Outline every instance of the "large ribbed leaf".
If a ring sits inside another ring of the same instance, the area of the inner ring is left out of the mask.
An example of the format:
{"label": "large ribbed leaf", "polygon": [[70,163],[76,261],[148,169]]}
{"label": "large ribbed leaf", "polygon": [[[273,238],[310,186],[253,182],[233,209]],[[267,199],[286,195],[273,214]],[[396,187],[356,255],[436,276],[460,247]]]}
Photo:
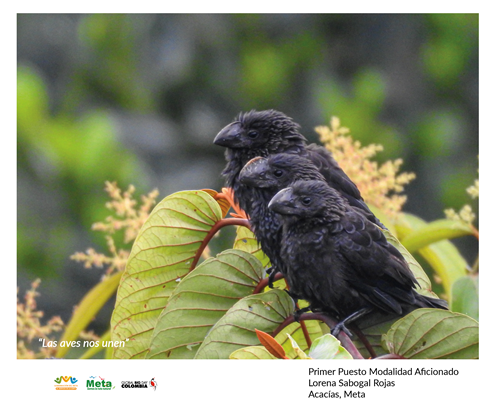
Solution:
{"label": "large ribbed leaf", "polygon": [[232,359],[279,359],[274,356],[263,346],[248,346],[250,347],[241,348],[236,350],[230,354],[229,358]]}
{"label": "large ribbed leaf", "polygon": [[148,358],[193,358],[211,327],[240,299],[252,293],[263,274],[263,268],[259,260],[250,254],[240,250],[231,249],[205,261],[183,279],[172,294],[166,307],[161,314],[154,330]]}
{"label": "large ribbed leaf", "polygon": [[[441,279],[448,296],[451,294],[451,286],[457,279],[466,275],[468,266],[465,260],[454,245],[448,240],[442,240],[417,250],[420,254],[431,266]],[[404,243],[405,238],[413,232],[423,228],[428,224],[425,221],[413,215],[406,213],[401,213],[400,217],[395,225],[401,241]]]}
{"label": "large ribbed leaf", "polygon": [[[378,323],[375,325],[363,323],[358,324],[364,336],[371,346],[377,356],[383,355],[387,353],[383,346],[382,337],[400,317],[388,317],[385,322]],[[367,348],[361,340],[355,335],[352,339],[354,344],[363,357],[369,358],[370,354]]]}
{"label": "large ribbed leaf", "polygon": [[473,359],[479,357],[479,330],[477,321],[465,315],[444,310],[436,309],[418,309],[397,321],[383,338],[386,347],[389,352],[409,358],[418,359]]}
{"label": "large ribbed leaf", "polygon": [[285,350],[288,357],[292,359],[298,358],[288,336],[291,335],[296,342],[303,351],[308,352],[309,348],[302,326],[305,325],[309,338],[313,341],[327,333],[331,333],[327,325],[317,320],[304,320],[300,323],[294,322],[287,326],[275,336],[276,341],[282,345]]}
{"label": "large ribbed leaf", "polygon": [[247,228],[243,226],[238,226],[236,232],[236,236],[233,248],[242,250],[252,254],[258,259],[259,259],[264,267],[269,267],[270,265],[269,259],[261,249],[259,244],[256,239],[252,231]]}
{"label": "large ribbed leaf", "polygon": [[271,333],[293,312],[294,308],[293,302],[287,293],[281,290],[272,290],[267,292],[245,297],[236,303],[217,323],[212,329],[200,347],[195,357],[199,359],[224,359],[229,357],[233,351],[247,346],[260,345],[254,329],[258,329],[264,332]]}
{"label": "large ribbed leaf", "polygon": [[[262,264],[266,269],[272,266],[269,259],[265,253],[262,250],[252,231],[247,228],[243,226],[237,226],[237,232],[234,244],[234,248],[243,250],[252,254],[260,260]],[[280,279],[273,282],[274,288],[286,289],[287,285],[284,279]],[[268,291],[271,289],[269,287],[265,287],[264,291]]]}
{"label": "large ribbed leaf", "polygon": [[111,320],[112,341],[126,341],[125,347],[115,349],[114,358],[144,358],[149,348],[152,333],[159,315],[165,306],[178,281],[188,273],[201,243],[215,224],[222,217],[220,205],[208,193],[201,191],[183,191],[168,196],[157,205],[143,226],[134,244],[118,290],[116,303]]}

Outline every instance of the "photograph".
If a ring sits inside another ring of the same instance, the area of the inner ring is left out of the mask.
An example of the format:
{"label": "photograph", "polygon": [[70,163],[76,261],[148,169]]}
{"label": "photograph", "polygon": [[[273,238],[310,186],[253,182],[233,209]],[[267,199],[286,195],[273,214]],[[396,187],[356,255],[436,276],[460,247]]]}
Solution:
{"label": "photograph", "polygon": [[[57,395],[95,395],[95,389],[130,395],[140,403],[146,393],[169,393],[167,386],[190,392],[172,372],[200,387],[199,394],[222,377],[240,397],[251,390],[242,373],[267,384],[284,385],[286,374],[298,380],[287,398],[300,405],[375,402],[409,394],[413,387],[440,388],[439,402],[447,402],[445,387],[459,389],[468,383],[475,364],[487,356],[479,353],[479,13],[180,13],[20,13],[16,13],[16,215],[17,365],[35,365],[46,390]],[[204,402],[203,396],[193,396],[194,402]]]}

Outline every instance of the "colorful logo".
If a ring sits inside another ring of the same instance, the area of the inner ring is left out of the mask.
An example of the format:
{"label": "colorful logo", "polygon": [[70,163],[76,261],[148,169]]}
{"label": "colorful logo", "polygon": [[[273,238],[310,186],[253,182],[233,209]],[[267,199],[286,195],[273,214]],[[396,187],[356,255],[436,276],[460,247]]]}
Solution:
{"label": "colorful logo", "polygon": [[149,382],[149,386],[153,388],[154,388],[155,392],[156,391],[157,383],[155,380],[154,376]]}
{"label": "colorful logo", "polygon": [[86,382],[86,389],[89,390],[111,390],[115,388],[115,386],[113,386],[111,381],[106,381],[105,378],[98,376],[99,377],[91,376],[90,376],[88,380]]}
{"label": "colorful logo", "polygon": [[71,376],[60,376],[53,381],[56,383],[54,386],[56,390],[77,390],[78,385],[77,384],[78,380],[75,378]]}

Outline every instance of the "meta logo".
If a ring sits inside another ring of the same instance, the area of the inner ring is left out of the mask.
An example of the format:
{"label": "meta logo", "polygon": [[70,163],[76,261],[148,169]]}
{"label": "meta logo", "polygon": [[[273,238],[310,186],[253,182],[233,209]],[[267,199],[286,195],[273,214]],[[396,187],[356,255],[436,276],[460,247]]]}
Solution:
{"label": "meta logo", "polygon": [[94,376],[90,376],[88,380],[86,382],[86,389],[89,390],[111,390],[115,388],[112,383],[111,381],[106,381],[105,378],[98,376],[99,377]]}

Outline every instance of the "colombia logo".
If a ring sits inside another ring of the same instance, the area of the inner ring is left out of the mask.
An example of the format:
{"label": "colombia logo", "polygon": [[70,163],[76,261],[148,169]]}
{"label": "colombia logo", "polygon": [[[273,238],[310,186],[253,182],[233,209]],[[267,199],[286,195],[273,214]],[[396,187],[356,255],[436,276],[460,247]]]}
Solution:
{"label": "colombia logo", "polygon": [[74,377],[70,376],[60,376],[53,381],[56,383],[54,386],[56,390],[77,390],[78,386],[77,382],[79,381]]}

